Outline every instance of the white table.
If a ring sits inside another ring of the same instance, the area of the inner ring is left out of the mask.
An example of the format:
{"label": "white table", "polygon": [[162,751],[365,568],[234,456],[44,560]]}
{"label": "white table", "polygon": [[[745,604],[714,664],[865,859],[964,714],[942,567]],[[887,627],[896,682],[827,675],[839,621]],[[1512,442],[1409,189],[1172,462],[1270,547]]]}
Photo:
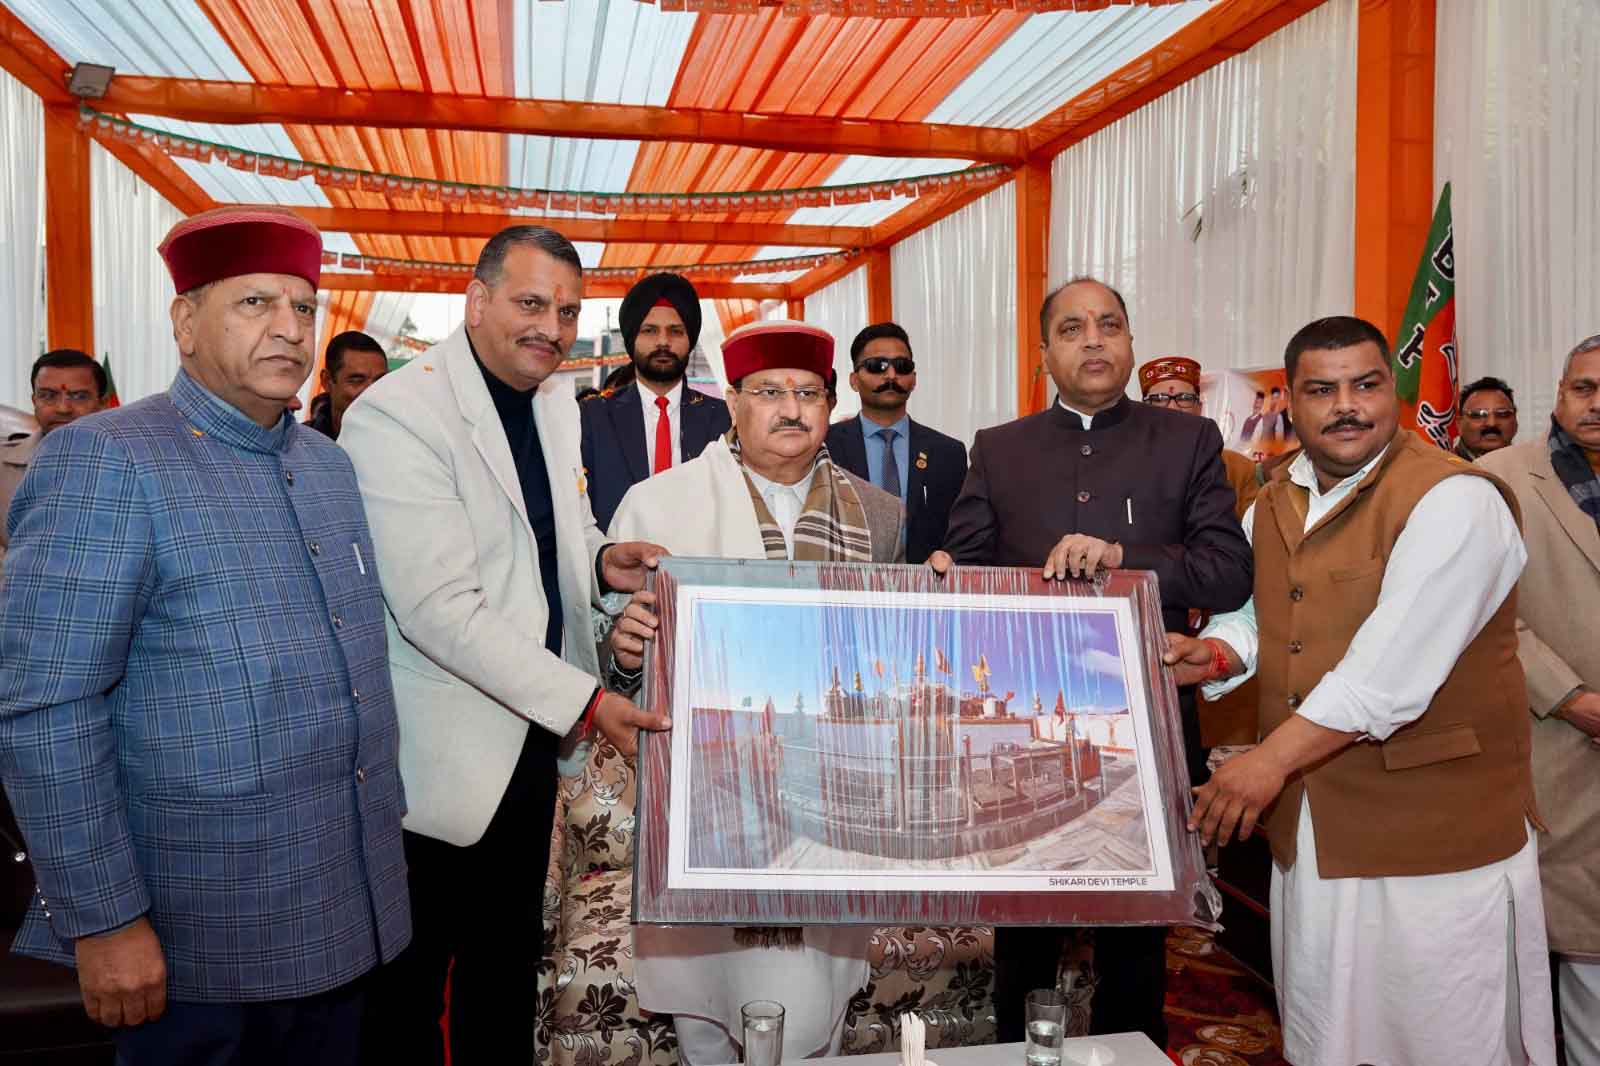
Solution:
{"label": "white table", "polygon": [[[1098,1047],[1104,1066],[1172,1066],[1172,1060],[1164,1054],[1142,1033],[1125,1033],[1102,1036],[1070,1038],[1063,1041],[1062,1066],[1078,1066],[1089,1061],[1090,1048]],[[929,1049],[927,1056],[938,1066],[1024,1066],[1024,1046],[1021,1042],[1008,1044]],[[900,1053],[895,1052],[803,1060],[806,1066],[900,1066]]]}

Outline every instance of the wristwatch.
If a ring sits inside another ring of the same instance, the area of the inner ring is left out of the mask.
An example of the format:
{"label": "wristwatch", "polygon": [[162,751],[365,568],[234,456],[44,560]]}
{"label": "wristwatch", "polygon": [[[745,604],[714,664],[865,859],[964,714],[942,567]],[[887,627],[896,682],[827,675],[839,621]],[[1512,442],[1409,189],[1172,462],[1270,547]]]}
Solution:
{"label": "wristwatch", "polygon": [[628,670],[620,666],[614,656],[607,663],[605,674],[606,687],[620,693],[627,694],[634,692],[641,686],[643,671],[642,665],[638,670]]}

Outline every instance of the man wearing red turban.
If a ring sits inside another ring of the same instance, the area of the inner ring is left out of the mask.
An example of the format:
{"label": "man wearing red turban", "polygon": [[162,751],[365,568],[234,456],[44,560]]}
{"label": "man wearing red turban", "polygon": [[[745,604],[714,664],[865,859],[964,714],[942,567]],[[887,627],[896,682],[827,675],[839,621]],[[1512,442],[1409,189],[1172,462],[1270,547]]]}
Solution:
{"label": "man wearing red turban", "polygon": [[690,282],[679,274],[660,272],[636,282],[622,301],[618,317],[623,340],[635,374],[634,380],[613,392],[595,395],[581,405],[582,455],[592,510],[600,529],[608,529],[615,510],[628,489],[645,478],[697,457],[709,443],[727,432],[731,423],[724,401],[702,393],[686,384],[687,369],[701,331],[699,296]]}

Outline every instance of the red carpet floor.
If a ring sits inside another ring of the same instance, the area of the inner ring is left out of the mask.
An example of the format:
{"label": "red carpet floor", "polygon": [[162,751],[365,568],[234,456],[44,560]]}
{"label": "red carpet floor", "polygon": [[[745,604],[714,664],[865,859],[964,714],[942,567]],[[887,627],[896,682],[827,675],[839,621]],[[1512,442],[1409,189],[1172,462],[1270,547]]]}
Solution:
{"label": "red carpet floor", "polygon": [[1210,934],[1189,928],[1174,929],[1168,939],[1168,986],[1166,1008],[1171,1058],[1185,1066],[1286,1066],[1281,1053],[1281,1036],[1273,991],[1214,944]]}

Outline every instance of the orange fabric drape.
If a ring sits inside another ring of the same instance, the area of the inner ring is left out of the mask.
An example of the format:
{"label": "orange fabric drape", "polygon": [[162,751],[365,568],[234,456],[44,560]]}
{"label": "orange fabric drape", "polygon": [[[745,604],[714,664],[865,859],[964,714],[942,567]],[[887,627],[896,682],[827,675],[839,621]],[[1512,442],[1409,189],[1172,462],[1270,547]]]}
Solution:
{"label": "orange fabric drape", "polygon": [[1362,0],[1358,18],[1355,209],[1355,314],[1376,324],[1390,338],[1399,330],[1415,271],[1430,227],[1433,204],[1432,170],[1436,0]]}

